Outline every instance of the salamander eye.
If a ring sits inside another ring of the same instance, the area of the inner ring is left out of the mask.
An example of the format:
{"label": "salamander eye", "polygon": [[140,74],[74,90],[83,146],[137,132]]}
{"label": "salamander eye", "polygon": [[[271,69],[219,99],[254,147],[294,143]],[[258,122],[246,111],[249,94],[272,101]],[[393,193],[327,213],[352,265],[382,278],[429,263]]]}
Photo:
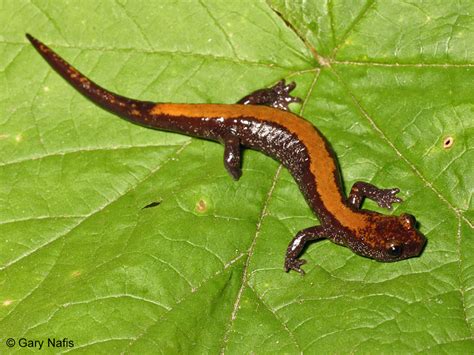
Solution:
{"label": "salamander eye", "polygon": [[400,257],[403,249],[401,245],[396,244],[392,244],[388,247],[387,252],[391,257]]}
{"label": "salamander eye", "polygon": [[415,217],[409,214],[402,214],[400,217],[403,224],[408,228],[414,228],[416,223]]}

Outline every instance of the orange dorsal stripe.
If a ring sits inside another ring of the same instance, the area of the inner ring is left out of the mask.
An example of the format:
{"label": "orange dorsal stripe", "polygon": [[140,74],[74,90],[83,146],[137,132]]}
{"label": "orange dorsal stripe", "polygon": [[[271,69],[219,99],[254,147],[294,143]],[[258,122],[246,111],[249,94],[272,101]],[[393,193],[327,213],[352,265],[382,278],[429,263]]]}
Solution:
{"label": "orange dorsal stripe", "polygon": [[264,121],[276,123],[284,127],[293,134],[305,145],[310,157],[310,170],[316,180],[317,191],[325,208],[344,226],[348,228],[363,228],[365,221],[365,216],[355,212],[344,203],[339,186],[339,182],[335,180],[337,170],[337,166],[332,154],[327,145],[324,137],[312,124],[294,114],[265,106],[226,104],[157,104],[149,111],[153,115],[183,116],[187,118],[198,118],[207,117],[212,118],[235,119],[242,117],[252,117]]}

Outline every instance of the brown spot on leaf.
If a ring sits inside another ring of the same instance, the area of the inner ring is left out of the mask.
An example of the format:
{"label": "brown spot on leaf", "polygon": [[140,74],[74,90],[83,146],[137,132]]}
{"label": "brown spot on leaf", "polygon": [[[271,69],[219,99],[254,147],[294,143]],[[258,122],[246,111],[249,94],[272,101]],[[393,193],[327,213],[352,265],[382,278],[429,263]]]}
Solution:
{"label": "brown spot on leaf", "polygon": [[196,209],[197,211],[202,213],[206,211],[207,209],[207,205],[205,201],[201,199],[201,200],[198,201],[196,205]]}
{"label": "brown spot on leaf", "polygon": [[2,304],[4,306],[8,306],[12,304],[13,302],[13,300],[7,299],[3,301]]}
{"label": "brown spot on leaf", "polygon": [[82,273],[81,271],[77,270],[75,272],[74,270],[71,274],[71,277],[75,278],[79,277]]}

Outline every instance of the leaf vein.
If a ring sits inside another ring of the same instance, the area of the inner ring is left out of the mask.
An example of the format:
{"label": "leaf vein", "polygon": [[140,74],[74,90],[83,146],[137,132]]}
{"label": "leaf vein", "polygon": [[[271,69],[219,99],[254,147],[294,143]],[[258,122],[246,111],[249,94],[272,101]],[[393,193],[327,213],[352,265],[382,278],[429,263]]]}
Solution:
{"label": "leaf vein", "polygon": [[[106,203],[98,209],[95,210],[86,216],[70,229],[64,233],[44,243],[33,250],[27,252],[15,259],[0,267],[0,271],[4,270],[12,265],[50,245],[65,236],[78,227],[92,216],[108,207],[111,204],[117,200],[116,199]],[[169,159],[160,165],[159,165],[148,174],[140,181],[133,185],[120,196],[121,197],[125,195],[134,190],[136,186],[147,179],[154,174],[170,161],[173,158],[169,158]],[[179,155],[192,141],[188,141],[181,146],[176,152],[174,156]]]}
{"label": "leaf vein", "polygon": [[241,286],[238,292],[228,324],[228,325],[223,338],[222,345],[220,353],[223,354],[227,345],[232,327],[237,315],[238,310],[240,306],[241,297],[246,286],[248,286],[248,274],[249,270],[250,260],[253,255],[258,237],[259,236],[263,220],[267,213],[268,205],[271,198],[282,169],[282,165],[279,166],[275,174],[270,188],[264,203],[259,219],[257,223],[256,230],[254,237],[250,246],[246,254],[247,256],[242,274]]}
{"label": "leaf vein", "polygon": [[332,68],[334,73],[348,93],[354,103],[361,113],[364,118],[369,122],[372,127],[379,135],[392,149],[400,159],[402,159],[421,180],[424,184],[427,187],[435,193],[437,197],[451,209],[456,215],[460,215],[467,224],[472,228],[474,228],[474,226],[462,213],[462,211],[452,205],[438,190],[432,183],[428,181],[418,168],[409,160],[406,158],[396,146],[378,126],[372,118],[364,108],[360,102],[350,90],[345,82],[334,68]]}

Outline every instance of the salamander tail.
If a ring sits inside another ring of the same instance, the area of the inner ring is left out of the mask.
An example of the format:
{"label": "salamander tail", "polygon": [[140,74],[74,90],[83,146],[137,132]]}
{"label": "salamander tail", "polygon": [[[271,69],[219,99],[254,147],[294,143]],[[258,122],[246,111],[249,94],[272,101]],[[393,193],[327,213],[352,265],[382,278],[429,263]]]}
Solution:
{"label": "salamander tail", "polygon": [[135,121],[136,111],[147,112],[155,105],[155,103],[130,99],[111,92],[98,85],[86,77],[47,46],[29,34],[25,34],[27,38],[41,55],[50,65],[50,66],[77,90],[99,106],[130,121]]}

